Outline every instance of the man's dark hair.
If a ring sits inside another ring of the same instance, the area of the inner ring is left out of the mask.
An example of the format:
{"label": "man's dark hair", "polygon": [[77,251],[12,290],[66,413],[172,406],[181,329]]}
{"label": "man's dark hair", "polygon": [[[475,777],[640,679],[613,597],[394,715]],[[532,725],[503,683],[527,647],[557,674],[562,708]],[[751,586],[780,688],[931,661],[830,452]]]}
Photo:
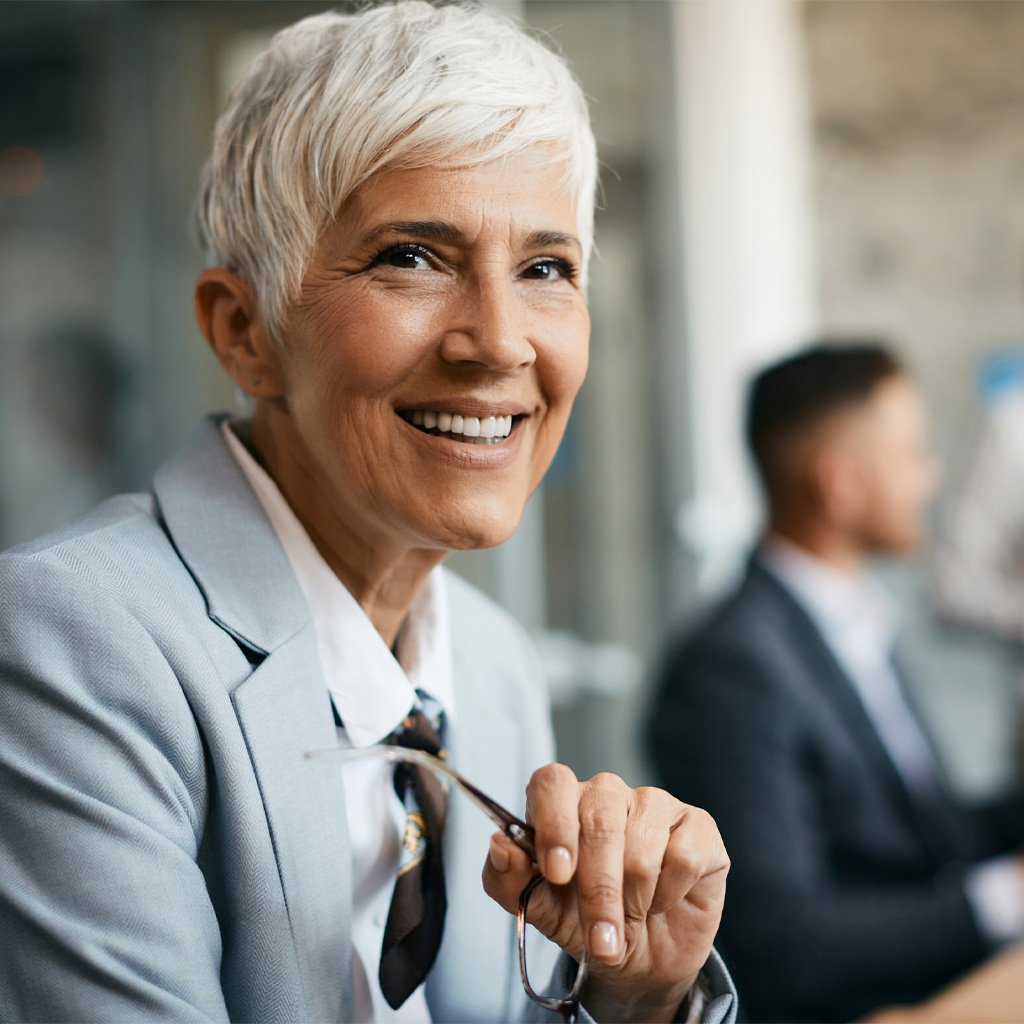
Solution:
{"label": "man's dark hair", "polygon": [[760,371],[752,381],[747,405],[746,432],[747,441],[762,479],[770,492],[777,475],[776,470],[781,448],[799,431],[812,426],[839,409],[867,401],[881,382],[904,373],[902,363],[882,344],[870,340],[842,341],[824,340]]}

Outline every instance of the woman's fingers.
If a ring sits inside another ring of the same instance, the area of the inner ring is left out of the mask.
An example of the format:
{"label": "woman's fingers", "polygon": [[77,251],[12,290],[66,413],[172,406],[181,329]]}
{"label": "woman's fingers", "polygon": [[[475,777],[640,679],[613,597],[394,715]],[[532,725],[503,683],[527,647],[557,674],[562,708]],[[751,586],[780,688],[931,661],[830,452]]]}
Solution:
{"label": "woman's fingers", "polygon": [[534,873],[534,868],[528,856],[503,834],[497,831],[492,836],[482,875],[485,892],[505,910],[513,914],[517,913],[519,896]]}
{"label": "woman's fingers", "polygon": [[[685,805],[664,791],[652,788],[630,789],[619,777],[605,773],[581,784],[566,766],[550,765],[535,772],[527,788],[527,817],[534,826],[538,865],[546,880],[532,895],[528,918],[540,931],[576,956],[582,943],[594,959],[610,965],[622,964],[643,936],[651,915],[669,912],[685,899],[699,912],[720,913],[729,861],[713,819],[705,811]],[[537,869],[519,848],[499,832],[492,839],[483,875],[485,889],[505,910],[516,914],[521,893]]]}
{"label": "woman's fingers", "polygon": [[547,880],[558,885],[567,884],[573,877],[577,863],[580,829],[580,784],[573,772],[565,765],[553,764],[536,770],[527,787],[527,820],[534,826],[538,866]]}
{"label": "woman's fingers", "polygon": [[703,910],[711,910],[716,903],[719,907],[724,898],[725,880],[730,863],[718,829],[711,815],[699,808],[683,805],[682,818],[669,835],[658,883],[650,904],[649,912],[655,914],[665,913],[682,900],[688,898]]}
{"label": "woman's fingers", "polygon": [[579,859],[575,879],[580,926],[589,952],[595,959],[608,963],[618,963],[625,953],[623,891],[626,826],[630,811],[631,791],[619,777],[603,772],[582,785],[579,801]]}
{"label": "woman's fingers", "polygon": [[652,909],[653,902],[662,880],[667,863],[666,854],[673,831],[684,819],[686,806],[660,789],[644,787],[633,791],[631,810],[626,827],[624,862],[623,901],[627,948],[632,946]]}

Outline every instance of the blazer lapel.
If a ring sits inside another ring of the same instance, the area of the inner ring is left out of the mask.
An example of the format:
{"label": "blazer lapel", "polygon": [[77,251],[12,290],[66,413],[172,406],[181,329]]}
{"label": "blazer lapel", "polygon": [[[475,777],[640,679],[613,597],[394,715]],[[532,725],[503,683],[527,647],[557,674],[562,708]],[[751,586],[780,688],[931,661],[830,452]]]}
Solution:
{"label": "blazer lapel", "polygon": [[[908,822],[930,854],[942,863],[965,855],[970,848],[959,814],[947,794],[938,787],[932,792],[912,792],[881,739],[855,688],[808,614],[773,575],[755,562],[751,570],[760,586],[771,588],[775,604],[785,619],[784,629],[794,647],[800,650],[815,687],[820,690],[835,713],[837,727],[848,733],[881,778],[887,789],[902,808]],[[910,710],[920,724],[920,716],[912,702],[908,700]],[[906,690],[902,680],[898,680],[906,698]]]}
{"label": "blazer lapel", "polygon": [[909,795],[902,777],[879,736],[854,687],[813,621],[800,604],[770,572],[754,562],[750,573],[759,588],[767,588],[770,592],[770,603],[775,606],[782,620],[780,624],[781,631],[788,636],[788,646],[800,652],[803,666],[815,688],[822,693],[832,710],[839,729],[848,733],[884,781],[887,787],[908,808]]}
{"label": "blazer lapel", "polygon": [[224,416],[204,419],[186,450],[160,468],[154,480],[154,489],[166,527],[181,557],[194,576],[207,601],[210,617],[248,649],[264,655],[274,650],[311,620],[309,611],[281,544],[261,505],[220,433]]}
{"label": "blazer lapel", "polygon": [[304,760],[305,751],[335,746],[336,739],[327,691],[322,675],[311,616],[289,562],[262,507],[220,435],[220,417],[204,420],[188,450],[160,470],[153,485],[169,535],[206,598],[210,616],[246,650],[255,670],[231,690],[231,697],[263,800],[310,1015],[319,1020],[351,1019],[351,863],[343,790],[337,764]]}
{"label": "blazer lapel", "polygon": [[351,869],[341,768],[336,762],[305,760],[306,751],[335,747],[336,739],[327,691],[318,664],[311,664],[310,651],[317,651],[312,623],[273,652],[231,695],[245,738],[265,806],[291,928],[312,1020],[351,1020]]}
{"label": "blazer lapel", "polygon": [[910,801],[914,813],[919,821],[920,829],[931,845],[937,859],[945,863],[951,861],[973,862],[985,857],[986,847],[977,830],[966,818],[953,795],[953,790],[938,751],[938,745],[926,719],[922,712],[905,674],[901,657],[893,658],[895,676],[903,698],[918,726],[932,756],[933,778],[916,787]]}

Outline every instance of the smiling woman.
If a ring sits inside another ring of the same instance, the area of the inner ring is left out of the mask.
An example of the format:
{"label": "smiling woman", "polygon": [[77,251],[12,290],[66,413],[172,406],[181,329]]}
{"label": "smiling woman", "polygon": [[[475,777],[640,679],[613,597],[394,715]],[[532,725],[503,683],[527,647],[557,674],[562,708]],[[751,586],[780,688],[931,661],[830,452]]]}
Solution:
{"label": "smiling woman", "polygon": [[[510,1020],[535,1015],[515,972],[516,944],[509,920],[530,885],[529,920],[549,942],[532,963],[567,993],[585,952],[590,957],[582,1011],[615,1020],[732,1019],[735,993],[713,950],[729,863],[716,827],[704,811],[606,774],[582,782],[553,760],[546,694],[528,641],[500,610],[439,566],[449,551],[493,546],[509,538],[556,451],[587,367],[589,323],[585,295],[597,160],[584,100],[564,63],[502,16],[472,5],[433,6],[414,0],[347,15],[317,15],[280,33],[238,86],[218,124],[199,199],[200,230],[209,260],[194,290],[197,323],[227,374],[253,400],[250,418],[209,417],[187,450],[159,470],[149,493],[116,497],[81,522],[2,556],[0,579],[17,597],[0,614],[1,929],[10,946],[0,965],[0,1016],[5,1019]],[[409,745],[443,756],[503,806],[525,806],[537,859],[453,804],[427,771],[378,759],[303,759],[310,749]]]}

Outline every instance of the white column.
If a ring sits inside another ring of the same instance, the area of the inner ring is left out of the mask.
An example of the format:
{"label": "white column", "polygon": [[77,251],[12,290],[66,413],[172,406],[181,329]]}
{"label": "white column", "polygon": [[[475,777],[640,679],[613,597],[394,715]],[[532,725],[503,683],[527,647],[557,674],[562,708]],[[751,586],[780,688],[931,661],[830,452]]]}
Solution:
{"label": "white column", "polygon": [[800,4],[791,0],[733,0],[729,2],[685,2],[672,5],[677,74],[678,162],[682,200],[683,312],[690,378],[684,382],[689,420],[683,443],[690,445],[691,492],[678,510],[677,533],[695,558],[699,591],[708,595],[733,575],[758,528],[759,503],[741,438],[746,383],[752,369],[811,338],[817,327],[817,288],[812,239],[811,129]]}

